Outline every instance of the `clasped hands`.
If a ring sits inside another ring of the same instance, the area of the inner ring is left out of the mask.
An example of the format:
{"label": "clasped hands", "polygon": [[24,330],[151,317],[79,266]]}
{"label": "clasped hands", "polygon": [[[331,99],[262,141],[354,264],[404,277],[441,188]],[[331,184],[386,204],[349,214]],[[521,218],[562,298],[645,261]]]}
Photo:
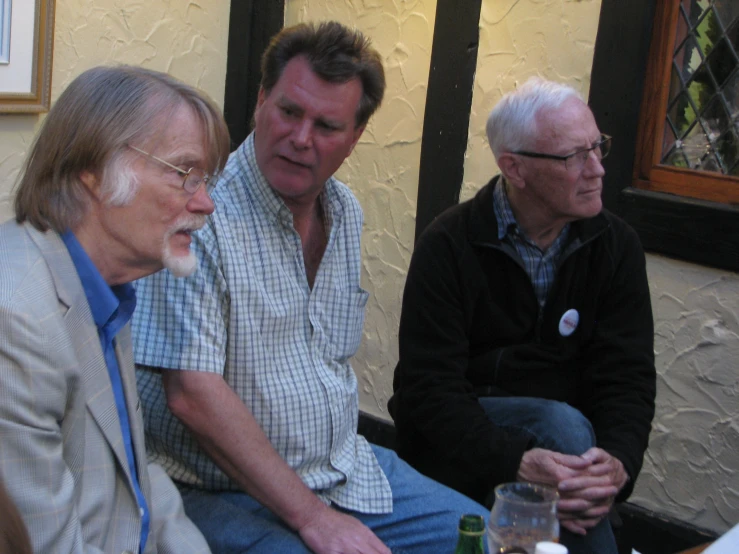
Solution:
{"label": "clasped hands", "polygon": [[526,452],[521,461],[517,475],[517,480],[546,484],[556,488],[560,496],[557,509],[561,526],[576,534],[584,535],[604,517],[608,514],[616,496],[629,479],[621,461],[600,448],[594,447],[579,456],[562,454],[541,448],[535,448]]}

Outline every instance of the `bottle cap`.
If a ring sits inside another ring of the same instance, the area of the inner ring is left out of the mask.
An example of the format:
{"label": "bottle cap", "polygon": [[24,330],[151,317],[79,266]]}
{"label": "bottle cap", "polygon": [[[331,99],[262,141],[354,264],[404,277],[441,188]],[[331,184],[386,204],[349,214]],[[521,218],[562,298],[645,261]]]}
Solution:
{"label": "bottle cap", "polygon": [[538,542],[535,547],[535,554],[567,554],[568,551],[566,547],[560,544],[552,542]]}

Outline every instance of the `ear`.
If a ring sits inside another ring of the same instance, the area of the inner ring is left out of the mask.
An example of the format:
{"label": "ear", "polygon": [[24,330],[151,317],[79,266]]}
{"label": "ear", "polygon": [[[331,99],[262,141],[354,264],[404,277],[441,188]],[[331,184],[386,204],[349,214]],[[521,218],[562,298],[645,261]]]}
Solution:
{"label": "ear", "polygon": [[358,142],[366,127],[366,125],[362,125],[362,126],[355,129],[353,133],[353,139],[348,151],[347,158],[352,152]]}
{"label": "ear", "polygon": [[78,176],[80,180],[88,190],[89,193],[95,198],[99,198],[100,186],[100,182],[98,178],[95,174],[87,170],[85,170],[80,172]]}
{"label": "ear", "polygon": [[497,162],[499,168],[502,174],[505,178],[507,182],[519,189],[523,189],[525,185],[525,180],[526,168],[519,157],[517,155],[510,153],[503,153],[498,157]]}
{"label": "ear", "polygon": [[259,109],[265,101],[268,94],[262,86],[260,86],[258,94],[258,98],[257,103],[255,109]]}

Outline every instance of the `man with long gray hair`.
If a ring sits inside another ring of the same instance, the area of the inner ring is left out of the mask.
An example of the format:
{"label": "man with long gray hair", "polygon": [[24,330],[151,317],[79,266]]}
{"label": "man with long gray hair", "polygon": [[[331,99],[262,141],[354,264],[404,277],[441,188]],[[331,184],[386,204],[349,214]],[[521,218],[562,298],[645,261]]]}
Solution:
{"label": "man with long gray hair", "polygon": [[218,109],[198,91],[164,74],[136,67],[97,67],[84,72],[67,87],[45,119],[21,175],[15,202],[16,218],[0,227],[0,476],[25,523],[35,552],[128,552],[141,554],[210,552],[201,534],[185,515],[179,493],[161,467],[147,462],[141,408],[136,389],[129,324],[137,300],[130,282],[166,267],[176,275],[190,275],[197,265],[189,248],[192,232],[202,226],[214,207],[207,187],[224,166],[228,153],[228,131]]}
{"label": "man with long gray hair", "polygon": [[472,199],[444,212],[419,238],[414,251],[405,288],[399,334],[399,357],[389,409],[396,423],[399,453],[418,469],[481,502],[492,502],[495,485],[516,480],[549,484],[559,490],[558,514],[564,543],[572,553],[616,554],[616,544],[607,517],[614,501],[627,499],[640,470],[654,413],[655,379],[652,312],[643,251],[636,233],[623,221],[601,207],[603,160],[610,150],[611,138],[600,131],[588,106],[570,86],[535,78],[505,96],[490,114],[487,129],[489,142],[501,172]]}

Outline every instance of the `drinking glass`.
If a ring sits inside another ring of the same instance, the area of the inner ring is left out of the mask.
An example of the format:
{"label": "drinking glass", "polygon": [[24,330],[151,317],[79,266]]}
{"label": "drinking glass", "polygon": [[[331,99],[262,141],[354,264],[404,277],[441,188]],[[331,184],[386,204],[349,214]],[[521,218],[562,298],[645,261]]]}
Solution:
{"label": "drinking glass", "polygon": [[547,541],[557,542],[559,537],[559,525],[556,514],[556,508],[559,495],[555,489],[544,485],[522,482],[502,484],[496,487],[494,503],[486,531],[490,554],[534,554],[536,542]]}

